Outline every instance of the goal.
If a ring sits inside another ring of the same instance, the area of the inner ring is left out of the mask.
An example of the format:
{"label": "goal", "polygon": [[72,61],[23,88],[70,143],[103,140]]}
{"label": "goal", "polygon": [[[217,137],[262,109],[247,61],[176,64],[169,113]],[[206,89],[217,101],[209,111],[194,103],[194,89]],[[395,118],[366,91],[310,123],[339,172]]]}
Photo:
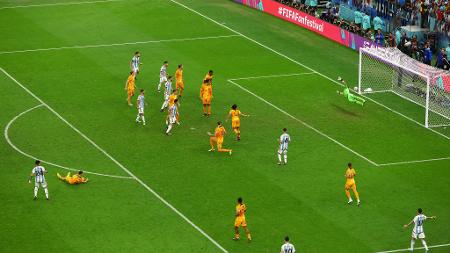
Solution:
{"label": "goal", "polygon": [[[361,48],[359,58],[358,93],[367,95],[372,99],[389,107],[393,106],[406,110],[405,114],[407,114],[414,118],[420,117],[419,123],[427,127],[444,127],[450,125],[450,72],[427,65],[415,60],[404,54],[396,48],[374,48]],[[405,100],[418,105],[413,107],[402,104]],[[393,96],[402,98],[401,100],[393,98]],[[382,93],[375,95],[368,94]]]}

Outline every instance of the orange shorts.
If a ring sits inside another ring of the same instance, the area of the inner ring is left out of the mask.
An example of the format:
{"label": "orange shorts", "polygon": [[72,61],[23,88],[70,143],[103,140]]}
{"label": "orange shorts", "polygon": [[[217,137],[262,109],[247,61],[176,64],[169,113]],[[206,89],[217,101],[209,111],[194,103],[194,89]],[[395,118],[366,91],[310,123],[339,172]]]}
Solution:
{"label": "orange shorts", "polygon": [[185,90],[184,89],[184,84],[181,80],[181,82],[177,82],[176,84],[176,88],[179,89]]}
{"label": "orange shorts", "polygon": [[134,96],[134,89],[128,89],[127,92],[128,96]]}
{"label": "orange shorts", "polygon": [[245,217],[237,217],[236,216],[234,225],[235,227],[239,227],[241,226],[246,227],[247,225]]}
{"label": "orange shorts", "polygon": [[203,105],[210,105],[211,103],[211,97],[203,97],[202,100]]}
{"label": "orange shorts", "polygon": [[238,118],[233,118],[232,121],[232,127],[233,129],[241,127],[240,126],[240,119]]}

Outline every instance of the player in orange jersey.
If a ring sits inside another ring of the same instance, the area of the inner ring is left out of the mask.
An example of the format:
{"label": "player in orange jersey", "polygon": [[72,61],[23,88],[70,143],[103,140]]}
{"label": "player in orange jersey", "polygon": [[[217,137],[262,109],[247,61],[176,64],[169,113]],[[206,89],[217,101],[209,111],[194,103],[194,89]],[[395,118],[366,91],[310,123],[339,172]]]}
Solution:
{"label": "player in orange jersey", "polygon": [[345,173],[346,181],[345,188],[345,192],[348,198],[348,204],[351,204],[353,201],[350,194],[350,190],[351,188],[354,194],[357,199],[357,204],[359,207],[360,203],[359,193],[357,192],[356,185],[354,177],[356,176],[356,172],[354,168],[352,167],[352,163],[348,162],[348,167]]}
{"label": "player in orange jersey", "polygon": [[179,97],[178,100],[183,94],[184,89],[183,72],[183,65],[181,64],[179,64],[175,74],[176,80],[176,88],[178,92]]}
{"label": "player in orange jersey", "polygon": [[250,116],[243,113],[241,113],[241,111],[237,109],[237,105],[235,104],[233,104],[229,113],[226,120],[227,122],[229,118],[231,115],[232,123],[232,128],[235,134],[238,141],[240,140],[240,116],[244,116],[246,117]]}
{"label": "player in orange jersey", "polygon": [[240,238],[239,231],[239,227],[242,226],[246,232],[248,241],[252,241],[251,235],[247,227],[246,219],[245,217],[245,213],[247,209],[241,197],[239,197],[237,201],[235,216],[236,216],[234,226],[235,231],[235,235],[232,240],[239,240]]}
{"label": "player in orange jersey", "polygon": [[232,154],[232,150],[230,149],[225,149],[222,147],[224,139],[224,135],[226,134],[226,130],[225,129],[222,125],[220,121],[216,124],[219,125],[215,128],[215,132],[216,133],[212,134],[209,132],[206,133],[210,136],[210,141],[211,149],[209,150],[210,152],[215,150],[214,145],[215,142],[217,145],[217,150],[220,152],[227,152],[231,155]]}
{"label": "player in orange jersey", "polygon": [[211,114],[211,101],[213,97],[211,81],[210,79],[205,79],[203,82],[203,83],[200,90],[200,99],[202,100],[203,108],[203,112],[204,116],[210,116]]}
{"label": "player in orange jersey", "polygon": [[57,173],[57,175],[59,179],[68,183],[72,185],[77,184],[85,183],[88,182],[88,178],[82,177],[83,171],[79,170],[78,173],[72,176],[70,176],[70,172],[64,177]]}
{"label": "player in orange jersey", "polygon": [[127,101],[129,106],[132,106],[131,99],[134,95],[135,89],[136,87],[135,82],[136,72],[132,71],[131,71],[129,76],[125,84],[125,89],[127,92]]}

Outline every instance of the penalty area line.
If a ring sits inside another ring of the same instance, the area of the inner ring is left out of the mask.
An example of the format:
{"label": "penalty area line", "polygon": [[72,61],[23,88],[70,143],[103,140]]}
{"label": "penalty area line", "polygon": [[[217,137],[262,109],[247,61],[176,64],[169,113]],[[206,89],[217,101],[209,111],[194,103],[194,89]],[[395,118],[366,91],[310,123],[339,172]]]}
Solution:
{"label": "penalty area line", "polygon": [[290,114],[284,110],[256,94],[249,90],[243,87],[237,83],[231,80],[228,80],[228,81],[244,91],[252,95],[263,102],[279,111],[287,116],[300,123],[311,130],[324,137],[331,141],[350,152],[354,154],[368,162],[373,165],[378,167],[379,165],[375,162],[357,152],[338,141],[326,134],[305,122]]}
{"label": "penalty area line", "polygon": [[88,45],[80,45],[68,46],[58,47],[46,48],[30,49],[10,51],[4,51],[0,52],[0,56],[1,55],[20,53],[34,52],[45,51],[53,51],[58,50],[75,49],[98,48],[107,47],[122,46],[142,44],[158,43],[169,42],[173,42],[194,41],[203,40],[218,39],[235,37],[239,37],[241,36],[236,34],[227,35],[209,36],[202,37],[180,38],[169,39],[153,40],[144,41],[126,42],[120,43]]}
{"label": "penalty area line", "polygon": [[121,169],[134,179],[143,187],[170,209],[201,234],[206,238],[224,253],[228,253],[228,251],[224,248],[204,231],[183,214],[154,190],[145,183],[127,168],[123,164],[118,161],[91,139],[69,122],[56,111],[41,99],[2,68],[0,66],[0,71],[4,73],[7,77],[13,81],[24,90],[31,96],[33,97],[49,110],[57,117],[71,128],[103,154],[107,157],[113,162]]}
{"label": "penalty area line", "polygon": [[404,161],[396,162],[386,163],[382,163],[378,165],[380,166],[384,166],[399,165],[406,164],[421,163],[437,161],[446,160],[450,160],[450,157],[442,157],[440,158],[436,158],[420,160]]}
{"label": "penalty area line", "polygon": [[[410,251],[410,248],[405,248],[403,249],[390,250],[384,251],[379,251],[374,253],[386,253],[401,252],[405,252]],[[450,246],[450,243],[446,244],[444,244],[428,246],[428,248],[433,248],[446,247]],[[416,249],[424,249],[424,247],[416,247],[418,248],[413,248]]]}

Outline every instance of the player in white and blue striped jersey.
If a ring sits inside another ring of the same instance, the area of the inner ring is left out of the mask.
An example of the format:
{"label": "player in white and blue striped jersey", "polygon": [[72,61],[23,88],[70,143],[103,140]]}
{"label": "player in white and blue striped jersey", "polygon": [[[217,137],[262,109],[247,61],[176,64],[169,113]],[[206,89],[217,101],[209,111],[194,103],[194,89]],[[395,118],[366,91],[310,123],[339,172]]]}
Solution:
{"label": "player in white and blue striped jersey", "polygon": [[145,101],[144,91],[142,88],[140,91],[140,94],[137,99],[137,104],[138,114],[136,120],[137,124],[138,123],[142,122],[139,120],[142,119],[143,125],[145,125],[144,108],[146,104]]}
{"label": "player in white and blue striped jersey", "polygon": [[170,107],[168,112],[169,112],[168,118],[166,121],[167,126],[166,135],[171,135],[171,131],[175,123],[179,124],[177,117],[178,115],[178,107],[177,105],[178,99],[175,99],[174,102],[175,103],[171,106]]}
{"label": "player in white and blue striped jersey", "polygon": [[412,232],[412,236],[410,250],[412,252],[414,248],[415,240],[419,239],[421,240],[426,252],[428,252],[428,247],[425,240],[425,235],[424,231],[423,226],[424,221],[428,219],[436,219],[436,216],[432,216],[428,217],[424,215],[422,209],[418,207],[418,211],[416,216],[408,224],[404,225],[404,228],[406,228],[413,223],[414,223],[414,227]]}
{"label": "player in white and blue striped jersey", "polygon": [[35,201],[37,198],[38,191],[40,184],[44,189],[45,195],[47,200],[49,200],[49,195],[47,185],[45,178],[45,174],[47,173],[46,169],[42,166],[40,165],[40,161],[36,159],[35,164],[36,166],[33,168],[30,176],[28,182],[31,183],[32,178],[35,177],[34,199]]}
{"label": "player in white and blue striped jersey", "polygon": [[295,249],[294,245],[290,243],[290,240],[288,236],[286,236],[284,240],[285,241],[283,245],[282,244],[280,253],[294,253],[296,252]]}
{"label": "player in white and blue striped jersey", "polygon": [[170,96],[171,95],[173,90],[172,89],[172,80],[173,80],[172,76],[169,76],[165,83],[164,88],[164,101],[161,107],[160,111],[162,112],[167,108],[169,104],[169,100]]}
{"label": "player in white and blue striped jersey", "polygon": [[158,84],[158,89],[157,87],[158,92],[160,92],[161,86],[167,82],[167,73],[168,61],[164,61],[163,64],[160,69],[160,80]]}
{"label": "player in white and blue striped jersey", "polygon": [[[283,164],[286,165],[287,163],[287,156],[288,146],[291,140],[286,128],[283,129],[283,133],[280,137],[278,141],[279,142],[278,157],[279,162],[278,163],[279,165]],[[282,155],[284,156],[284,160],[282,160]]]}
{"label": "player in white and blue striped jersey", "polygon": [[132,70],[134,74],[136,77],[139,72],[139,67],[142,63],[140,61],[140,52],[138,51],[136,51],[130,63],[131,72]]}

